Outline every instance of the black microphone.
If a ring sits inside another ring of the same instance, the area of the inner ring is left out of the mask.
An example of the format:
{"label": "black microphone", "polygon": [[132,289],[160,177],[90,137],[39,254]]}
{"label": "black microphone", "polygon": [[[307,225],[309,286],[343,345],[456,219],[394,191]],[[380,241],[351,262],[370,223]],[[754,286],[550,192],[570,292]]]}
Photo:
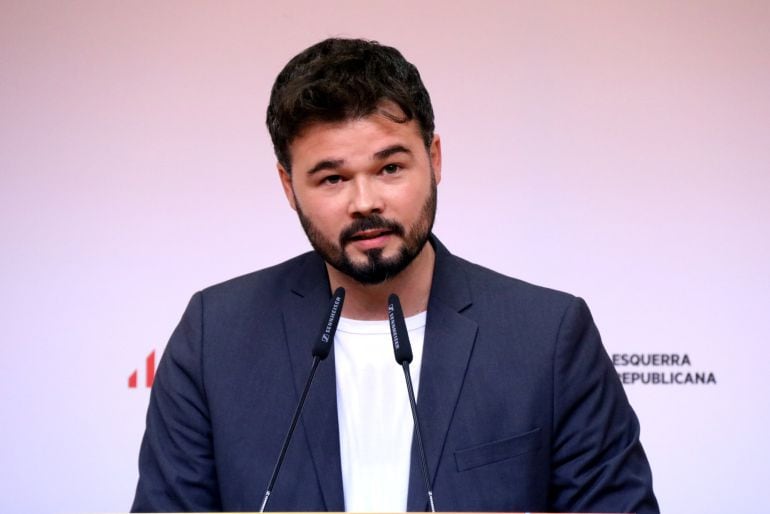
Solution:
{"label": "black microphone", "polygon": [[314,344],[312,351],[313,359],[312,366],[299,402],[293,415],[289,429],[284,439],[279,456],[272,473],[259,512],[263,512],[271,494],[284,459],[289,444],[302,410],[319,362],[327,357],[331,349],[343,306],[345,294],[344,288],[339,287],[334,293],[330,303],[329,313],[322,326],[320,335]]}
{"label": "black microphone", "polygon": [[402,309],[397,295],[391,294],[388,299],[388,314],[394,352],[397,363],[401,365],[404,372],[417,439],[423,476],[428,497],[431,512],[436,512],[433,497],[426,456],[424,450],[411,377],[409,369],[409,364],[413,358],[411,346]]}

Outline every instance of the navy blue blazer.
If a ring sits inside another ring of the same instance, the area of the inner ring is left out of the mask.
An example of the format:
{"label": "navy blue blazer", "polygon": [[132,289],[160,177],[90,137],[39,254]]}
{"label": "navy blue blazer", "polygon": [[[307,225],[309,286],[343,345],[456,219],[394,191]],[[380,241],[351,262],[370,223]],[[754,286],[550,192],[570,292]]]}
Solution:
{"label": "navy blue blazer", "polygon": [[[639,426],[585,304],[581,299],[509,278],[451,255],[434,237],[436,261],[428,308],[418,405],[437,511],[467,511],[658,512],[649,465],[639,441]],[[328,308],[330,288],[323,260],[313,251],[273,267],[223,283],[194,294],[161,359],[152,391],[139,460],[140,475],[132,511],[257,511],[284,436],[312,362],[311,348]],[[344,511],[337,416],[334,352],[320,366],[268,506],[273,511]],[[409,511],[426,511],[427,503],[416,448],[413,444],[408,497]]]}

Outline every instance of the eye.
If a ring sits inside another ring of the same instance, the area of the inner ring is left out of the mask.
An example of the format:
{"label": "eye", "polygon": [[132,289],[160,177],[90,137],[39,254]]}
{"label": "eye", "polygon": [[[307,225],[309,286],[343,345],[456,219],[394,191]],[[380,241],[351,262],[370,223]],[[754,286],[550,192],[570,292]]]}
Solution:
{"label": "eye", "polygon": [[391,163],[392,164],[388,164],[382,168],[383,173],[386,174],[394,174],[401,170],[401,166],[397,164]]}
{"label": "eye", "polygon": [[323,184],[335,184],[339,183],[342,179],[343,178],[339,175],[331,175],[324,177],[322,181]]}

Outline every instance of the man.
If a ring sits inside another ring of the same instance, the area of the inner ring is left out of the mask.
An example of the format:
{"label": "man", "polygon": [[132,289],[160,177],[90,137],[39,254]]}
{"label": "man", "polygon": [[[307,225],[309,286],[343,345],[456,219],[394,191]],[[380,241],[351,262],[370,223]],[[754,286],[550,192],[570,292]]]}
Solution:
{"label": "man", "polygon": [[268,507],[277,511],[380,511],[426,510],[427,506],[403,378],[390,349],[386,308],[388,295],[395,292],[401,299],[416,357],[412,365],[426,453],[438,511],[613,511],[658,512],[647,461],[639,441],[639,427],[583,300],[505,277],[451,255],[431,233],[441,172],[441,140],[434,132],[433,109],[417,70],[395,49],[360,40],[329,39],[310,47],[291,60],[275,80],[266,120],[275,147],[281,184],[315,251],[261,271],[217,285],[194,295],[161,360],[152,394],[140,457],[140,477],[133,509],[155,511],[257,510],[311,362],[311,344],[328,307],[331,291],[342,285],[347,293],[331,357],[321,364]]}

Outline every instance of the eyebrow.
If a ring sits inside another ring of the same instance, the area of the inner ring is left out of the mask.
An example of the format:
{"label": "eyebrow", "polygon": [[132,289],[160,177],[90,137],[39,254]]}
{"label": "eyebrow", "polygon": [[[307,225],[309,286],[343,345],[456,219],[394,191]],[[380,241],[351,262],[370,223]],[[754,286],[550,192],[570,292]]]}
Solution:
{"label": "eyebrow", "polygon": [[332,170],[339,169],[344,163],[344,159],[326,159],[318,162],[313,167],[308,170],[307,175],[312,175],[320,171],[325,170]]}
{"label": "eyebrow", "polygon": [[[318,162],[307,171],[307,175],[311,176],[316,173],[326,170],[336,170],[340,168],[344,165],[345,161],[344,159],[325,159]],[[395,144],[374,153],[372,158],[375,160],[384,160],[395,154],[405,153],[411,156],[413,152],[405,146],[399,144]]]}
{"label": "eyebrow", "polygon": [[399,144],[395,144],[377,152],[373,156],[375,160],[382,160],[386,159],[391,156],[398,153],[404,153],[412,155],[412,151],[404,146]]}

